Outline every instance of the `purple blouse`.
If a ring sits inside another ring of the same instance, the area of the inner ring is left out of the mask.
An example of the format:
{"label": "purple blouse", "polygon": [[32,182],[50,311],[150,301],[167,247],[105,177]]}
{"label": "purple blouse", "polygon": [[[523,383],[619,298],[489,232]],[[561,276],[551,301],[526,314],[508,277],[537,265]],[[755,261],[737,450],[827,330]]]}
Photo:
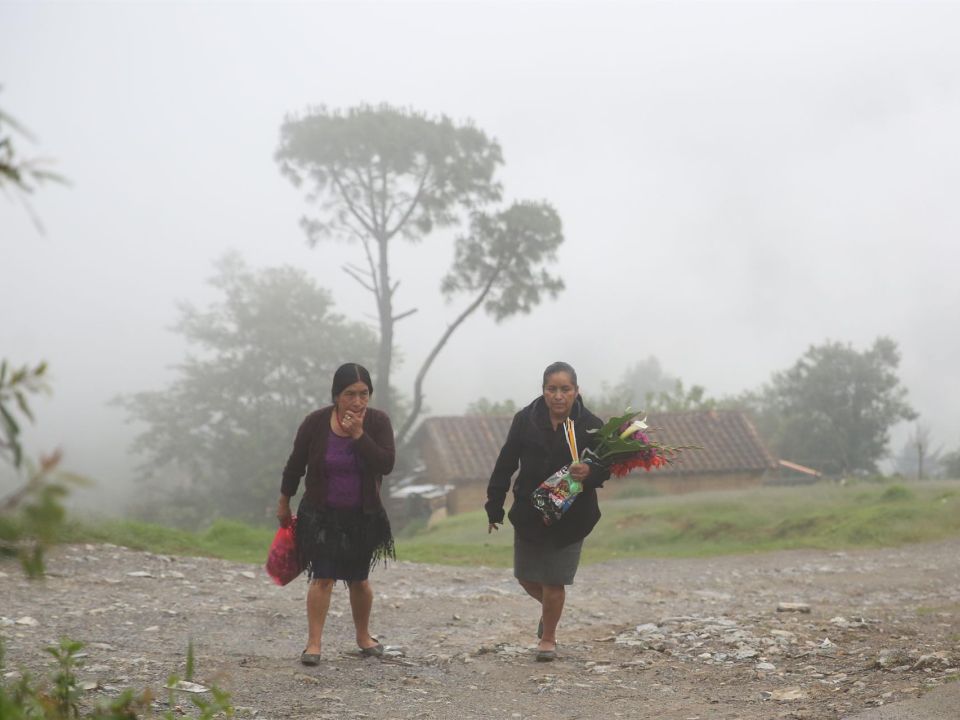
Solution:
{"label": "purple blouse", "polygon": [[361,485],[361,476],[354,448],[354,440],[349,437],[342,437],[330,431],[325,458],[325,468],[328,480],[326,501],[328,506],[341,509],[357,509],[362,506]]}

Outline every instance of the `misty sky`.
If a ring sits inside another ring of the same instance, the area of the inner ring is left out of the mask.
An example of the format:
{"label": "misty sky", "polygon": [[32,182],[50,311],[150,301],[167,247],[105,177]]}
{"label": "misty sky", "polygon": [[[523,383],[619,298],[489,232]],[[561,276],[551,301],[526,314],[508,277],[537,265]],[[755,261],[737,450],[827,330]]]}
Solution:
{"label": "misty sky", "polygon": [[[130,430],[110,397],[163,386],[185,347],[170,330],[179,299],[204,304],[214,296],[205,283],[220,255],[235,248],[255,267],[288,263],[304,268],[335,294],[338,309],[352,318],[373,321],[373,299],[339,269],[359,257],[356,245],[328,244],[309,250],[297,220],[311,209],[301,193],[280,175],[273,157],[283,116],[321,103],[334,108],[381,101],[474,122],[503,145],[505,199],[546,199],[559,210],[567,234],[557,267],[568,287],[558,300],[499,326],[477,314],[457,333],[427,379],[427,402],[433,413],[457,413],[479,396],[525,402],[538,392],[540,371],[554,359],[574,363],[586,398],[637,359],[656,354],[666,371],[719,396],[757,386],[795,361],[809,345],[833,339],[865,348],[880,334],[901,344],[903,380],[938,443],[960,445],[960,248],[960,5],[943,3],[491,3],[34,3],[0,3],[0,106],[34,131],[36,144],[19,143],[23,156],[53,156],[72,186],[44,188],[31,202],[47,231],[41,236],[19,203],[0,197],[0,355],[19,363],[50,360],[54,396],[38,405],[40,425],[28,435],[32,447],[64,446],[68,466],[111,483],[126,476]],[[398,345],[405,359],[395,375],[400,390],[409,392],[421,359],[463,303],[437,303],[439,276],[452,258],[452,242],[436,236],[417,246],[393,246],[394,275],[403,279],[395,307],[421,309],[397,327]]]}

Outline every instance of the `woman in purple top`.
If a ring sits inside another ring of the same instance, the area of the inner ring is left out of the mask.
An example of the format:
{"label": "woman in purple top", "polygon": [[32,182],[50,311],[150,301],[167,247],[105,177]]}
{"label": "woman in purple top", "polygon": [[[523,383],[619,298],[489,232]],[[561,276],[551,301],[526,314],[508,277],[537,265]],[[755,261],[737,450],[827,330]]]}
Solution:
{"label": "woman in purple top", "polygon": [[389,416],[367,405],[373,390],[369,372],[360,365],[350,363],[339,367],[334,376],[332,386],[333,404],[308,415],[297,432],[293,449],[284,469],[277,514],[281,527],[293,522],[289,499],[295,494],[304,475],[305,493],[298,506],[295,533],[302,566],[307,569],[310,581],[307,597],[308,639],[300,660],[305,665],[317,665],[320,660],[322,633],[334,584],[338,579],[347,583],[358,648],[363,655],[378,656],[383,655],[383,645],[368,631],[373,595],[368,578],[370,569],[380,560],[395,557],[392,533],[380,496],[381,479],[392,471],[395,455],[394,436]]}

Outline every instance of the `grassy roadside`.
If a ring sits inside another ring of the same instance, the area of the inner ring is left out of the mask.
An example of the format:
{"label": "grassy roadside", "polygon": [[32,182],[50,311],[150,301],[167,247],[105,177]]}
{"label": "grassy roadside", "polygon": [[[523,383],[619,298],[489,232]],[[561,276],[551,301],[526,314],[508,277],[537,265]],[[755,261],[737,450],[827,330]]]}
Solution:
{"label": "grassy roadside", "polygon": [[[761,488],[739,491],[601,501],[604,517],[585,545],[584,562],[631,557],[700,557],[798,548],[841,549],[889,546],[935,540],[960,535],[960,482],[927,482],[920,484],[856,484],[844,487],[825,483],[801,488]],[[71,522],[63,531],[60,541],[74,543],[109,543],[164,554],[209,556],[250,563],[263,563],[275,529],[218,519],[208,530],[193,532],[129,521]],[[398,558],[409,561],[463,565],[511,566],[512,558],[512,531],[509,525],[489,536],[482,512],[453,516],[432,527],[398,537]]]}
{"label": "grassy roadside", "polygon": [[113,520],[90,522],[73,520],[66,524],[58,537],[58,541],[64,543],[107,543],[160,554],[170,555],[215,557],[239,562],[264,563],[276,528],[257,527],[234,521],[216,520],[207,530],[195,532],[135,521]]}
{"label": "grassy roadside", "polygon": [[[960,484],[952,482],[904,485],[892,484],[818,485],[795,488],[757,488],[752,490],[638,498],[605,502],[601,496],[603,518],[584,547],[585,563],[628,557],[701,557],[799,548],[842,549],[889,546],[942,539],[960,534]],[[425,562],[510,566],[512,559],[512,532],[508,526],[494,535],[486,535],[486,518],[479,512],[452,517],[399,543],[404,559]]]}

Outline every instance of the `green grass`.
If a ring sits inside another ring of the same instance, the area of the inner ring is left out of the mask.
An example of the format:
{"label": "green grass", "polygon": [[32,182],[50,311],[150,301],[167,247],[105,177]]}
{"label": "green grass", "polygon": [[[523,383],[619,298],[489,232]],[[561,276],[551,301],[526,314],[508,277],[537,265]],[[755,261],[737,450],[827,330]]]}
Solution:
{"label": "green grass", "polygon": [[58,540],[69,543],[110,543],[134,549],[145,550],[159,554],[216,557],[240,562],[265,563],[268,549],[275,533],[275,529],[247,525],[239,522],[221,519],[216,521],[206,530],[199,532],[186,531],[147,523],[132,521],[99,521],[95,523],[80,521],[71,521],[63,529]]}
{"label": "green grass", "polygon": [[[797,488],[758,488],[750,490],[639,498],[601,502],[603,518],[584,546],[585,563],[627,557],[701,557],[799,548],[840,549],[889,546],[935,540],[960,534],[960,486],[948,483],[925,483],[908,488],[901,485],[860,484],[844,487],[825,483]],[[481,512],[452,517],[397,544],[399,556],[412,561],[510,566],[512,534],[509,524],[492,537],[486,534],[486,520]]]}
{"label": "green grass", "polygon": [[[601,497],[602,519],[584,547],[584,563],[631,557],[702,557],[801,548],[833,550],[888,546],[936,540],[960,534],[960,484],[948,482],[930,482],[910,485],[862,483],[844,487],[826,483],[796,488],[759,488],[748,490],[607,500]],[[61,542],[110,543],[162,554],[211,556],[242,562],[263,563],[275,530],[219,519],[208,530],[192,532],[132,521],[72,522],[63,529]],[[485,516],[478,512],[450,517],[432,527],[412,526],[397,534],[398,559],[418,562],[509,567],[512,562],[512,529],[508,524],[489,536]]]}

